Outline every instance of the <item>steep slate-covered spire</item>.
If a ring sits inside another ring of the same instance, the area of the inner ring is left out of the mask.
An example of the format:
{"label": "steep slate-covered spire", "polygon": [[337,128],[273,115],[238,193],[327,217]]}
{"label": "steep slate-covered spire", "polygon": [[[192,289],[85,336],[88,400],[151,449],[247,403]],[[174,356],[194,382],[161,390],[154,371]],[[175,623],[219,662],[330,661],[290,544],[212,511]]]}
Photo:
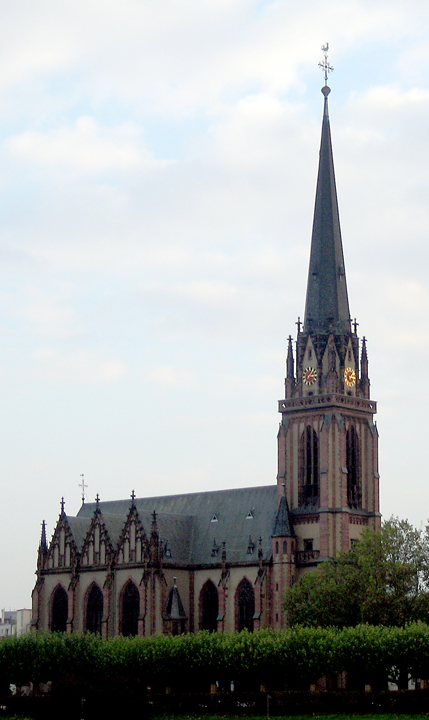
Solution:
{"label": "steep slate-covered spire", "polygon": [[345,335],[351,333],[349,307],[340,226],[335,180],[328,108],[328,97],[330,89],[326,83],[322,90],[324,97],[324,110],[313,226],[303,332],[319,335]]}

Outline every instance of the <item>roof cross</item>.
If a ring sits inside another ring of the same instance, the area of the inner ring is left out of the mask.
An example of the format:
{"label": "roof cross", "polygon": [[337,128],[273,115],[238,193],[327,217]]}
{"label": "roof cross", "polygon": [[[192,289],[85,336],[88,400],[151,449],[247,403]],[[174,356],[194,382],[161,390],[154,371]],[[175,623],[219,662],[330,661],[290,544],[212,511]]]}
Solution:
{"label": "roof cross", "polygon": [[298,317],[298,321],[295,323],[297,326],[298,330],[298,334],[300,333],[301,329],[302,321],[301,323],[300,317]]}
{"label": "roof cross", "polygon": [[64,497],[62,497],[61,500],[61,514],[64,514],[64,510],[65,504]]}
{"label": "roof cross", "polygon": [[81,482],[77,485],[81,488],[82,494],[82,504],[84,504],[85,500],[85,488],[89,487],[88,486],[84,481],[84,473],[80,474]]}
{"label": "roof cross", "polygon": [[324,58],[323,62],[319,62],[318,65],[324,72],[325,86],[327,86],[328,74],[335,69],[330,65],[328,61],[328,57],[329,43],[325,43],[327,44],[321,46],[321,50],[322,50],[324,54]]}
{"label": "roof cross", "polygon": [[100,500],[99,494],[98,492],[95,499],[97,507],[98,508]]}
{"label": "roof cross", "polygon": [[356,319],[357,318],[355,318],[353,323],[352,323],[354,327],[354,333],[357,334],[357,328],[359,324]]}

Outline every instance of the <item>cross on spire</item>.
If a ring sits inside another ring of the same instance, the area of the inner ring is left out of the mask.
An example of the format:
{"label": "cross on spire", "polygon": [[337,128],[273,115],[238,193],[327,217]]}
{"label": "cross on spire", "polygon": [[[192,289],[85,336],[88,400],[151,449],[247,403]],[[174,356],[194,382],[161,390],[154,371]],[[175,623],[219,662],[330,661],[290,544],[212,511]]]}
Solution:
{"label": "cross on spire", "polygon": [[318,65],[323,71],[324,73],[325,86],[327,86],[328,74],[334,70],[334,69],[330,64],[328,60],[329,43],[325,43],[327,44],[321,46],[321,50],[324,52],[324,57],[323,62],[319,62]]}
{"label": "cross on spire", "polygon": [[82,504],[84,504],[85,500],[85,488],[89,487],[88,486],[84,481],[84,473],[80,474],[81,482],[77,485],[81,488],[82,494]]}
{"label": "cross on spire", "polygon": [[64,509],[65,505],[64,497],[62,497],[61,500],[61,515],[65,514],[64,513]]}

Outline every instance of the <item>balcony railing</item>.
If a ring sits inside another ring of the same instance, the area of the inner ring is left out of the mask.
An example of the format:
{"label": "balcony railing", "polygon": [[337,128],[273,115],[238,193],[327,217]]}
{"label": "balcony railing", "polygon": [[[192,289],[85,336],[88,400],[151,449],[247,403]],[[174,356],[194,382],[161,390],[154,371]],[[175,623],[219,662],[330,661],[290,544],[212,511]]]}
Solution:
{"label": "balcony railing", "polygon": [[279,412],[283,413],[293,411],[297,409],[318,406],[346,406],[374,413],[378,410],[376,402],[365,398],[335,394],[319,395],[291,398],[279,401]]}
{"label": "balcony railing", "polygon": [[319,559],[320,555],[320,550],[305,550],[303,551],[297,551],[296,556],[296,563],[310,563],[315,561]]}

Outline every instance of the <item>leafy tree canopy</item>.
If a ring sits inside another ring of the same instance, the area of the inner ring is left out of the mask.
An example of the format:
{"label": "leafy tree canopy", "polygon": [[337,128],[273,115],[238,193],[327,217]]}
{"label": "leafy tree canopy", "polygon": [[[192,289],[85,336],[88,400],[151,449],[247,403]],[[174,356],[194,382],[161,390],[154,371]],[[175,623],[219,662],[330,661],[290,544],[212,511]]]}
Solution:
{"label": "leafy tree canopy", "polygon": [[407,623],[418,620],[429,622],[429,543],[428,530],[415,529],[408,521],[393,517],[382,524],[381,530],[377,532],[367,529],[363,532],[361,540],[355,543],[351,550],[337,558],[324,561],[317,570],[307,573],[286,594],[284,608],[290,625],[328,626],[345,627],[364,623],[392,626],[403,626]]}

